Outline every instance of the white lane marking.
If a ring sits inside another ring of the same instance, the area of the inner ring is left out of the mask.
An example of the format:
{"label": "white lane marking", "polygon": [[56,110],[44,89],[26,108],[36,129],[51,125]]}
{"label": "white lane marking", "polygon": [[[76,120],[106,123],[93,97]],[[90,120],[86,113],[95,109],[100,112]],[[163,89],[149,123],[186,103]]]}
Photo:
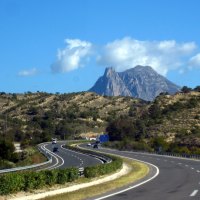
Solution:
{"label": "white lane marking", "polygon": [[57,157],[53,154],[52,153],[52,152],[45,148],[47,144],[44,145],[40,147],[42,148],[42,149],[47,152],[53,157],[56,159],[56,163],[52,166],[50,166],[46,168],[42,169],[44,170],[49,169],[56,166],[59,162]]}
{"label": "white lane marking", "polygon": [[191,166],[191,170],[194,170],[193,166],[192,168]]}
{"label": "white lane marking", "polygon": [[182,163],[179,163],[177,164],[182,165]]}
{"label": "white lane marking", "polygon": [[191,197],[195,196],[198,192],[198,190],[194,190],[190,195]]}
{"label": "white lane marking", "polygon": [[198,170],[195,172],[199,173],[200,171]]}
{"label": "white lane marking", "polygon": [[122,157],[134,160],[145,163],[146,164],[153,166],[155,169],[156,167],[156,174],[152,177],[140,183],[133,186],[129,186],[129,187],[123,190],[119,191],[115,193],[113,193],[109,195],[105,196],[95,199],[96,200],[101,200],[109,197],[114,196],[121,193],[125,192],[140,186],[150,181],[155,178],[159,175],[159,168],[156,166],[148,162],[142,161],[143,160],[134,159],[129,157],[123,156],[119,156]]}
{"label": "white lane marking", "polygon": [[60,147],[66,151],[70,151],[74,153],[75,153],[86,156],[91,158],[92,157],[97,160],[103,164],[105,163],[100,159],[96,157],[83,153],[74,151],[69,149],[67,149],[63,147],[65,145],[63,145]]}
{"label": "white lane marking", "polygon": [[[47,152],[48,150],[48,154],[49,152],[56,160],[57,161],[56,164],[55,164],[52,166],[45,168],[46,169],[54,169],[59,167],[63,165],[64,163],[64,159],[58,155],[52,152],[46,148],[46,145],[48,144],[44,145],[44,148]],[[59,157],[62,161],[61,164],[57,165],[59,163],[58,159]]]}
{"label": "white lane marking", "polygon": [[185,167],[188,167],[188,165],[185,165]]}

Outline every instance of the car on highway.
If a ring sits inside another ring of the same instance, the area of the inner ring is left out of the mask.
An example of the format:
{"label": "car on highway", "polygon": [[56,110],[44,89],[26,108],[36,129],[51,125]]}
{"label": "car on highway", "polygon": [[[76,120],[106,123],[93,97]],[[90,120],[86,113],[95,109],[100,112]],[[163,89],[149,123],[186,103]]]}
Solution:
{"label": "car on highway", "polygon": [[58,147],[56,146],[53,147],[53,152],[58,152]]}
{"label": "car on highway", "polygon": [[94,144],[93,147],[93,148],[97,148],[98,149],[99,148],[98,144]]}
{"label": "car on highway", "polygon": [[88,143],[87,146],[92,146],[92,144],[90,143]]}
{"label": "car on highway", "polygon": [[52,139],[52,144],[56,144],[57,142],[57,140],[56,139]]}

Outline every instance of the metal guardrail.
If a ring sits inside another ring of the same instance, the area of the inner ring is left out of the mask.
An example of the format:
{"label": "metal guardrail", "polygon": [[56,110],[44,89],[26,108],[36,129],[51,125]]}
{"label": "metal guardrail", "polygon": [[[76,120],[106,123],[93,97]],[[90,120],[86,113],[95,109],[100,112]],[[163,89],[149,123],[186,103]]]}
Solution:
{"label": "metal guardrail", "polygon": [[146,153],[150,154],[159,155],[173,157],[185,158],[194,159],[200,160],[200,155],[191,154],[193,155],[187,154],[180,154],[176,153],[164,152],[154,152],[142,151],[138,151],[135,150],[131,152],[142,153]]}
{"label": "metal guardrail", "polygon": [[88,155],[92,157],[94,157],[102,161],[104,162],[102,163],[108,163],[112,162],[112,159],[107,156],[106,156],[101,153],[97,153],[99,152],[92,151],[88,149],[81,148],[78,146],[75,147],[77,148],[72,148],[68,146],[62,146],[65,148],[70,150],[75,151],[82,153],[86,155]]}
{"label": "metal guardrail", "polygon": [[27,166],[12,168],[0,170],[0,174],[5,173],[20,171],[25,170],[31,169],[35,168],[40,167],[47,164],[52,163],[52,157],[44,150],[40,148],[38,148],[40,152],[48,158],[48,161],[41,163]]}

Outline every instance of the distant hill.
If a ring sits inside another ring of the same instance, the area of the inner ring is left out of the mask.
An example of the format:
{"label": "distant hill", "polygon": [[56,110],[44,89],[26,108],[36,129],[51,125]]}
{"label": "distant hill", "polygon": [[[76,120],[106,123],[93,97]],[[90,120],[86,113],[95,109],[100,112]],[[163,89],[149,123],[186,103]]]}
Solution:
{"label": "distant hill", "polygon": [[29,92],[25,94],[10,94],[0,93],[0,137],[6,137],[10,139],[24,143],[24,145],[31,143],[36,143],[51,140],[51,137],[56,137],[62,139],[72,138],[77,137],[81,134],[86,133],[100,133],[104,132],[108,122],[122,115],[127,115],[131,106],[139,107],[145,104],[145,101],[129,97],[105,97],[89,92],[85,92],[66,94],[52,94],[41,92],[33,93]]}
{"label": "distant hill", "polygon": [[[181,92],[174,95],[167,95],[163,93],[157,97],[154,101],[139,108],[135,108],[134,104],[130,109],[129,115],[124,118],[120,117],[109,125],[108,131],[111,130],[110,132],[113,138],[109,137],[114,141],[117,140],[122,141],[125,137],[127,141],[142,141],[146,143],[151,143],[151,139],[158,137],[162,137],[168,144],[173,143],[177,144],[179,146],[185,146],[191,149],[194,147],[199,147],[199,155],[200,153],[200,91],[198,86],[198,91]],[[137,113],[134,111],[138,111]]]}
{"label": "distant hill", "polygon": [[[85,92],[66,94],[51,94],[42,92],[21,94],[10,94],[0,93],[0,138],[4,137],[18,142],[22,142],[23,145],[34,144],[45,141],[49,141],[53,137],[60,139],[71,139],[87,133],[101,133],[106,131],[106,128],[110,122],[117,120],[117,125],[124,130],[125,138],[129,132],[134,142],[134,134],[146,142],[150,139],[156,136],[162,136],[168,141],[175,141],[182,145],[196,146],[200,147],[200,86],[196,90],[191,91],[186,88],[181,92],[174,95],[167,95],[164,93],[156,97],[154,101],[149,102],[131,97],[111,96],[103,96],[90,92]],[[120,132],[115,129],[114,133],[119,134]]]}
{"label": "distant hill", "polygon": [[140,98],[144,100],[150,101],[154,100],[156,96],[157,96],[161,93],[166,92],[170,94],[173,94],[180,91],[180,87],[171,82],[167,79],[159,74],[155,71],[149,66],[137,66],[123,72],[117,72],[112,68],[106,68],[105,72],[103,76],[99,78],[95,84],[89,91],[94,92],[101,95],[112,96],[129,96],[137,98]]}

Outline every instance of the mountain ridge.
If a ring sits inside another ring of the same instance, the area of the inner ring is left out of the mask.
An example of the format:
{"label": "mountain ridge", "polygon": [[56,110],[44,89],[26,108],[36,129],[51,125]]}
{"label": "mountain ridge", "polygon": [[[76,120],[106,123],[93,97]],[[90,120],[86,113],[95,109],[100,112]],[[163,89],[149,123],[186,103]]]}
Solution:
{"label": "mountain ridge", "polygon": [[117,72],[111,67],[105,69],[104,75],[99,78],[96,82],[93,87],[88,90],[91,92],[96,92],[97,94],[109,96],[129,96],[137,98],[140,98],[144,100],[150,101],[154,100],[156,96],[163,92],[166,92],[170,94],[173,94],[180,91],[180,87],[170,81],[158,73],[149,66],[144,66],[138,65],[133,68],[126,70],[122,72]]}

